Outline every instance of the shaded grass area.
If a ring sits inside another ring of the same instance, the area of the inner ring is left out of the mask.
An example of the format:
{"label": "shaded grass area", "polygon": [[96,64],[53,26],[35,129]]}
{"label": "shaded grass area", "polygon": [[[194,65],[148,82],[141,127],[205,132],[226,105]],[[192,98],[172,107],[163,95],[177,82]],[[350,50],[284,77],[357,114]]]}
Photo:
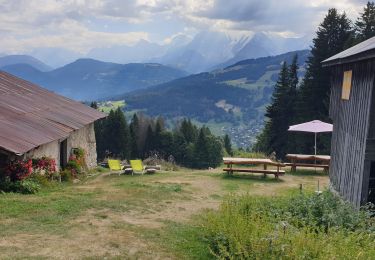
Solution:
{"label": "shaded grass area", "polygon": [[214,175],[213,178],[220,178],[220,180],[225,191],[231,192],[235,192],[240,190],[245,191],[249,190],[249,189],[253,188],[254,184],[274,184],[281,183],[283,182],[282,178],[276,179],[272,176],[273,177],[269,176],[264,177],[263,174],[245,174],[237,173],[232,175],[225,173],[224,173],[220,175]]}
{"label": "shaded grass area", "polygon": [[158,183],[144,183],[145,180],[150,181],[159,179],[161,177],[145,176],[132,178],[129,176],[109,176],[104,178],[107,185],[97,187],[89,183],[77,185],[67,185],[62,184],[53,188],[46,188],[37,194],[33,195],[25,195],[13,193],[9,193],[0,195],[0,229],[3,235],[21,232],[54,233],[52,234],[68,232],[67,225],[70,220],[82,214],[89,209],[106,209],[117,212],[125,212],[140,206],[150,209],[157,208],[159,203],[169,199],[183,198],[188,199],[187,192],[183,190],[183,185],[178,184]]}
{"label": "shaded grass area", "polygon": [[315,169],[317,170],[311,169],[298,169],[297,171],[293,172],[289,170],[288,169],[287,174],[293,175],[296,176],[328,176],[328,173],[320,169]]}

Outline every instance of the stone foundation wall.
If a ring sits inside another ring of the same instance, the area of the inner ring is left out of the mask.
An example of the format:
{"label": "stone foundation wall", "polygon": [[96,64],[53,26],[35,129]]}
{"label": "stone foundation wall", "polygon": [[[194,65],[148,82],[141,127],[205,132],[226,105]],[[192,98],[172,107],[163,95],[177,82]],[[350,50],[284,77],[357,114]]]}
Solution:
{"label": "stone foundation wall", "polygon": [[86,154],[86,160],[87,166],[90,170],[91,169],[97,166],[96,140],[95,137],[94,125],[92,122],[92,124],[85,126],[85,127],[71,133],[67,140],[68,156],[69,156],[72,148],[82,148],[85,150]]}
{"label": "stone foundation wall", "polygon": [[[67,140],[67,158],[69,158],[72,148],[83,148],[86,153],[86,162],[89,169],[96,167],[97,163],[96,143],[94,127],[93,123],[71,133]],[[25,158],[39,158],[44,156],[54,158],[56,162],[57,167],[59,168],[60,162],[60,142],[64,140],[54,141],[41,146],[35,149],[30,151],[23,156]]]}
{"label": "stone foundation wall", "polygon": [[44,156],[49,157],[55,159],[57,168],[60,164],[60,152],[59,141],[54,141],[40,146],[39,147],[28,152],[24,155],[24,159],[39,158],[43,157]]}

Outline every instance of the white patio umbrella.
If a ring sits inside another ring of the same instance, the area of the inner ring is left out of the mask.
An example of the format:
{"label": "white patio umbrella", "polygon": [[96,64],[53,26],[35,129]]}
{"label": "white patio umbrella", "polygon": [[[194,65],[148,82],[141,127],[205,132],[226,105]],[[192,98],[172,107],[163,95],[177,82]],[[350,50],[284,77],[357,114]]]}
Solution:
{"label": "white patio umbrella", "polygon": [[318,120],[313,120],[315,121],[312,121],[300,124],[290,126],[288,130],[288,131],[303,132],[310,132],[315,134],[315,156],[317,153],[317,133],[330,132],[334,131],[333,130],[333,125],[328,123],[323,122]]}

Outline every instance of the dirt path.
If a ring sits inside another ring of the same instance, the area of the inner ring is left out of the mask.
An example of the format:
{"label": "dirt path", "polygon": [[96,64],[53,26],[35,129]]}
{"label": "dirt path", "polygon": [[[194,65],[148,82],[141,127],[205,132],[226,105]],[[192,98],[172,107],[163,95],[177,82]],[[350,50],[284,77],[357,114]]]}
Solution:
{"label": "dirt path", "polygon": [[[150,183],[173,184],[182,185],[184,191],[188,193],[188,198],[172,199],[158,202],[159,210],[152,210],[146,213],[142,212],[143,208],[128,211],[126,214],[118,213],[108,210],[100,213],[106,215],[106,219],[99,220],[94,216],[99,213],[94,211],[89,211],[83,218],[93,219],[93,224],[99,226],[104,223],[117,222],[124,222],[128,224],[148,229],[161,228],[165,225],[166,221],[182,222],[186,222],[190,220],[192,216],[197,214],[205,209],[217,209],[221,202],[221,198],[230,193],[234,193],[241,194],[245,193],[264,196],[275,196],[281,192],[292,188],[298,189],[301,183],[306,187],[316,186],[319,179],[321,189],[328,185],[328,180],[327,176],[311,176],[307,177],[287,175],[282,177],[281,182],[274,182],[272,178],[269,182],[261,181],[246,183],[246,178],[243,183],[239,183],[238,189],[234,191],[227,191],[224,187],[222,178],[214,178],[205,172],[199,177],[198,173],[188,174],[168,175],[164,178],[153,181]],[[99,177],[95,182],[101,184],[102,180]],[[239,178],[236,182],[242,182]],[[212,174],[217,176],[217,173]]]}
{"label": "dirt path", "polygon": [[283,176],[279,182],[271,178],[264,179],[246,176],[233,178],[225,178],[216,171],[211,171],[194,172],[184,171],[175,173],[165,173],[153,176],[140,176],[132,178],[131,176],[109,176],[103,175],[80,185],[74,186],[72,193],[77,192],[83,193],[90,192],[97,192],[95,200],[101,202],[108,203],[108,207],[91,208],[82,212],[79,216],[69,220],[66,225],[67,229],[64,234],[26,233],[22,232],[0,239],[0,256],[4,257],[8,254],[20,258],[24,256],[53,258],[60,259],[103,258],[140,259],[176,259],[174,253],[165,249],[151,239],[147,239],[147,231],[161,230],[171,221],[179,223],[189,223],[192,216],[198,214],[205,209],[217,209],[223,197],[230,193],[245,193],[260,195],[272,196],[291,188],[298,189],[300,184],[310,188],[314,187],[319,179],[322,188],[328,184],[328,176]]}

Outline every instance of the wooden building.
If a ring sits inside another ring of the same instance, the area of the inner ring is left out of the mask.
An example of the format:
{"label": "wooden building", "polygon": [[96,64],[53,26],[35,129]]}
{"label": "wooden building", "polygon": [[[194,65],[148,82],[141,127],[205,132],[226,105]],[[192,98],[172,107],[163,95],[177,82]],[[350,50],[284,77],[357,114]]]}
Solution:
{"label": "wooden building", "polygon": [[333,121],[333,129],[331,151],[330,180],[331,188],[338,192],[343,198],[349,201],[357,207],[368,202],[375,203],[375,91],[374,87],[375,73],[375,37],[374,37],[323,61],[323,66],[329,67],[331,71],[331,87],[330,110],[330,117]]}
{"label": "wooden building", "polygon": [[96,158],[97,160],[94,126],[95,121],[106,116],[106,115],[85,105],[56,94],[31,83],[4,72],[0,71],[0,168],[6,165],[9,160],[19,159],[38,158],[45,156],[55,159],[58,168],[65,166],[73,148],[83,148],[86,153],[86,161],[88,169],[96,166]]}

